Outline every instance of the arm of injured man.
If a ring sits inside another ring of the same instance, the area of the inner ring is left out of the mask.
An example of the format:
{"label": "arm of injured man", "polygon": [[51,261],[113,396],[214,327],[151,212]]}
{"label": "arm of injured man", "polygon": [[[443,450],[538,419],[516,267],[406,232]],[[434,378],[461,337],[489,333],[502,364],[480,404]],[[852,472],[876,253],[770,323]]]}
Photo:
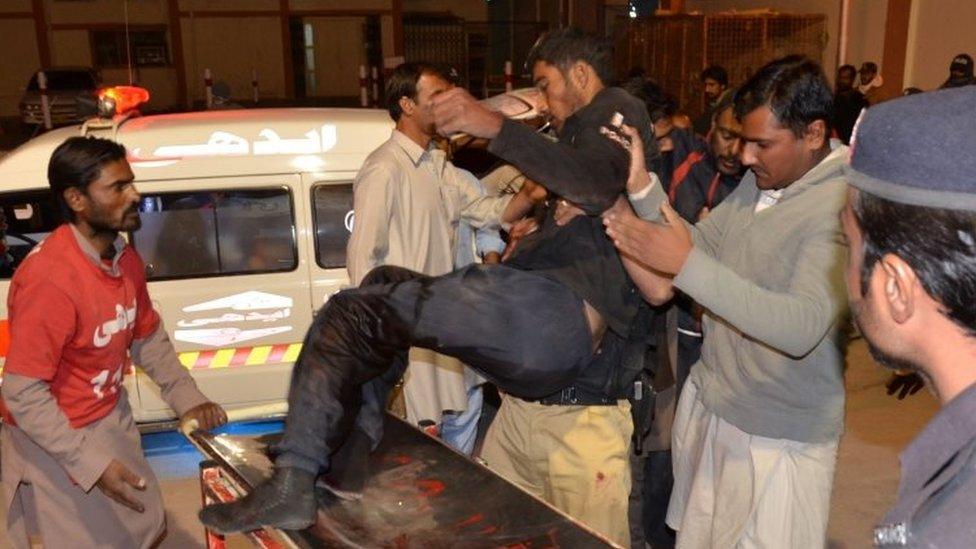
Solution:
{"label": "arm of injured man", "polygon": [[629,166],[629,156],[627,152],[601,135],[596,127],[582,129],[571,144],[554,142],[540,135],[530,128],[514,121],[506,120],[497,136],[489,146],[489,151],[514,165],[529,178],[540,183],[551,191],[576,204],[589,215],[598,215],[614,204],[618,195],[624,190],[627,179]]}

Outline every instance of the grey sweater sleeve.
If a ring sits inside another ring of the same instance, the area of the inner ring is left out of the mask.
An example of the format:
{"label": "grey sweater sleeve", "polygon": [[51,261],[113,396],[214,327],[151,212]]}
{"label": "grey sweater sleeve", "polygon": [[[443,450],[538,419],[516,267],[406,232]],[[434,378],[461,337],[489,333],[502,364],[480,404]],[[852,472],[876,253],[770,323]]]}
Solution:
{"label": "grey sweater sleeve", "polygon": [[599,215],[613,204],[625,187],[629,162],[628,153],[621,147],[599,133],[596,127],[585,128],[575,137],[573,145],[550,141],[523,124],[506,119],[498,136],[490,142],[488,150],[517,167],[526,176],[577,205],[589,215]]}
{"label": "grey sweater sleeve", "polygon": [[793,269],[793,277],[786,292],[778,292],[767,289],[742,276],[698,247],[697,241],[682,270],[674,279],[675,286],[690,296],[697,302],[747,335],[792,357],[800,358],[812,351],[824,337],[845,309],[844,281],[843,277],[844,247],[836,220],[827,220],[819,229],[797,244],[802,250]]}
{"label": "grey sweater sleeve", "polygon": [[[719,206],[707,218],[694,225],[682,220],[690,230],[695,247],[704,251],[710,255],[715,255],[722,232],[721,227],[730,213],[730,209]],[[639,198],[630,197],[631,204],[638,216],[647,221],[654,222],[663,222],[663,217],[660,210],[662,202],[669,199],[658,179],[653,177],[651,188],[645,195]]]}
{"label": "grey sweater sleeve", "polygon": [[630,195],[628,198],[637,215],[643,219],[649,221],[659,221],[662,216],[660,209],[660,204],[668,198],[659,179],[652,172],[650,188],[646,193],[640,190],[637,194],[644,194],[639,198],[635,198],[635,195]]}
{"label": "grey sweater sleeve", "polygon": [[163,399],[180,416],[195,407],[210,401],[198,389],[194,380],[180,362],[161,319],[158,326],[154,332],[145,338],[134,341],[131,350],[134,363],[138,366],[160,387]]}
{"label": "grey sweater sleeve", "polygon": [[[4,401],[19,428],[58,462],[75,482],[86,492],[91,490],[113,458],[101,445],[89,443],[86,429],[76,429],[71,426],[68,419],[57,403],[46,381],[7,372],[0,387]],[[128,398],[123,390],[118,398]]]}

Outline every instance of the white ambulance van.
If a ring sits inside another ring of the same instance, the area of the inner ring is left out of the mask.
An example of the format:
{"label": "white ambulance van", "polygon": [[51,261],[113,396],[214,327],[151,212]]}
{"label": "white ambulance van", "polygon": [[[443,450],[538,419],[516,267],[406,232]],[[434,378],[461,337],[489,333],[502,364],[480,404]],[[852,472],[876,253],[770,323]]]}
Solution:
{"label": "white ambulance van", "polygon": [[[252,109],[93,120],[81,125],[54,130],[29,141],[0,159],[0,205],[6,220],[6,257],[0,257],[0,362],[9,348],[6,297],[12,274],[31,248],[61,223],[60,211],[49,190],[46,171],[52,151],[70,136],[90,135],[114,140],[126,146],[141,198],[141,230],[125,235],[145,261],[150,296],[161,315],[181,361],[207,396],[230,410],[278,404],[285,400],[291,371],[313,316],[331,295],[347,285],[346,246],[353,224],[352,181],[367,155],[389,138],[393,125],[387,111],[364,109]],[[162,400],[157,386],[136,368],[124,379],[136,421],[142,424],[165,424],[176,416]],[[540,94],[532,88],[488,99],[487,105],[515,119],[537,118]]]}

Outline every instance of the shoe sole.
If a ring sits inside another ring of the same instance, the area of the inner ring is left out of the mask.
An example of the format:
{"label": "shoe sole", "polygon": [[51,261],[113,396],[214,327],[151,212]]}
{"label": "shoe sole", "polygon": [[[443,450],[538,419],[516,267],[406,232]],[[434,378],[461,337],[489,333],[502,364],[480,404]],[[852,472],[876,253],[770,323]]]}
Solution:
{"label": "shoe sole", "polygon": [[241,529],[229,530],[224,530],[220,528],[204,525],[207,529],[217,534],[226,536],[233,534],[244,533],[265,528],[269,528],[287,530],[304,530],[314,525],[315,521],[296,521],[292,522],[283,522],[279,524],[266,524],[251,528],[246,527]]}

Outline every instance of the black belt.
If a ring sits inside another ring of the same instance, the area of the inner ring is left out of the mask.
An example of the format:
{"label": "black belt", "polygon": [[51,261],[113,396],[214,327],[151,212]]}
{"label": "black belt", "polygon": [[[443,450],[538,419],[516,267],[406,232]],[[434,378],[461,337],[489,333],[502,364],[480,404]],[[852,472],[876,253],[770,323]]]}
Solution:
{"label": "black belt", "polygon": [[605,406],[617,404],[617,399],[608,397],[587,391],[575,386],[571,386],[553,394],[537,399],[523,399],[532,402],[536,402],[543,405],[566,405],[589,406]]}

